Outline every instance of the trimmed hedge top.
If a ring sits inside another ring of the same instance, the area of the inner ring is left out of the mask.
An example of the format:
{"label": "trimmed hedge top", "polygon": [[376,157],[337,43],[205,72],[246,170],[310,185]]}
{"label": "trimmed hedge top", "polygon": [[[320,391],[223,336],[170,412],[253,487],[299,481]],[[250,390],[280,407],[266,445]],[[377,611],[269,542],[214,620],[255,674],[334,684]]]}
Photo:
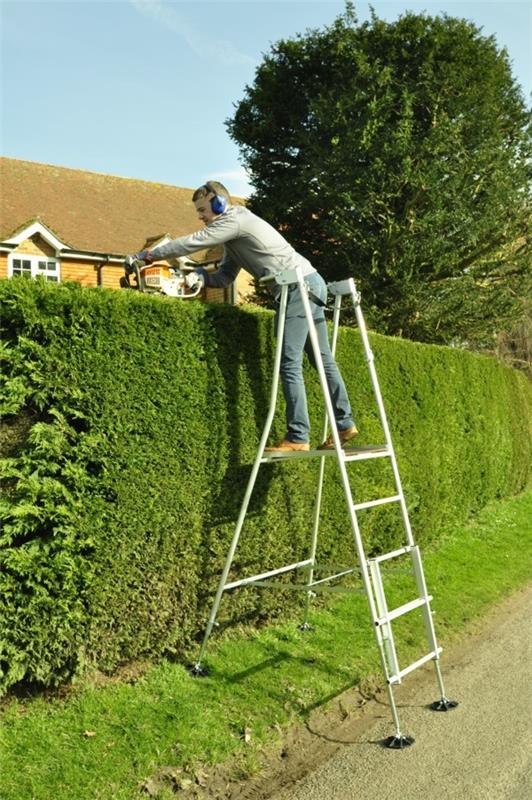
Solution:
{"label": "trimmed hedge top", "polygon": [[[14,279],[0,282],[3,374],[2,398],[3,526],[0,541],[0,690],[23,680],[54,685],[90,665],[107,671],[132,658],[169,654],[182,655],[202,629],[223,564],[268,408],[274,342],[271,313],[145,295]],[[370,337],[416,539],[423,545],[495,498],[515,493],[528,483],[532,449],[531,418],[532,390],[525,377],[485,356],[374,335]],[[318,463],[309,461],[262,466],[234,564],[234,574],[241,577],[308,557]],[[383,441],[358,331],[341,328],[337,354],[364,443]],[[335,563],[353,560],[350,528],[335,463],[328,463],[319,557]],[[361,524],[367,553],[395,547],[403,534],[397,513],[387,506],[366,511]],[[254,620],[274,617],[287,608],[288,596],[247,590],[235,593],[222,605],[228,615]],[[392,493],[390,465],[365,461],[352,468],[353,495],[360,501]],[[317,377],[309,367],[306,378],[314,437],[321,433],[323,406]],[[271,438],[284,434],[284,408],[280,399]]]}

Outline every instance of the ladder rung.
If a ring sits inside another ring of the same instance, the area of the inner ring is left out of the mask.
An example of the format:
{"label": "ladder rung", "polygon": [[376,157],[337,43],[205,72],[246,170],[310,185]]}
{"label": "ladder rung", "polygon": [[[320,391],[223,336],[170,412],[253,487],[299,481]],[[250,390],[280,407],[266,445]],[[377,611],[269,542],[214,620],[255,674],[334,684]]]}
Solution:
{"label": "ladder rung", "polygon": [[405,547],[392,551],[370,559],[368,561],[376,563],[380,563],[400,556],[406,554],[410,552],[413,546],[405,546]]}
{"label": "ladder rung", "polygon": [[229,583],[225,584],[223,591],[246,585],[277,575],[307,566],[312,564],[312,559],[307,559],[307,560],[299,562],[276,569],[254,576],[253,576]]}
{"label": "ladder rung", "polygon": [[442,647],[438,647],[437,649],[419,659],[389,678],[389,684],[400,683],[401,678],[423,665],[429,661],[438,658],[442,651]]}
{"label": "ladder rung", "polygon": [[397,502],[401,500],[401,495],[395,495],[389,497],[381,498],[376,500],[370,501],[354,504],[353,509],[356,511],[373,507],[394,502]]}
{"label": "ladder rung", "polygon": [[429,595],[425,598],[418,598],[394,609],[388,612],[386,616],[376,619],[374,623],[378,626],[384,625],[397,618],[413,610],[429,603],[433,598]]}

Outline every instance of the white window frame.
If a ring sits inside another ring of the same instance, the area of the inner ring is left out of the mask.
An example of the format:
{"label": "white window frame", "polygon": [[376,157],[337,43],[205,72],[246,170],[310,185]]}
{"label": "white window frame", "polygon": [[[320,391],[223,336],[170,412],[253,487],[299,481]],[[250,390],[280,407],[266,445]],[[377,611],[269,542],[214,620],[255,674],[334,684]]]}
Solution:
{"label": "white window frame", "polygon": [[43,276],[45,280],[58,283],[61,281],[60,266],[60,262],[57,258],[40,255],[17,253],[13,253],[8,256],[8,278],[14,277],[15,261],[29,262],[30,270],[27,275],[33,279],[39,276]]}

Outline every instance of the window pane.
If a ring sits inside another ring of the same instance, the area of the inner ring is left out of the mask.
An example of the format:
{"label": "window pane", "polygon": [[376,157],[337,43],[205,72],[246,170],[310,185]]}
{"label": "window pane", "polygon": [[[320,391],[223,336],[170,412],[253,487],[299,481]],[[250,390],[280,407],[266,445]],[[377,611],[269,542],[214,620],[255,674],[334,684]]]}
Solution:
{"label": "window pane", "polygon": [[13,259],[13,265],[12,272],[13,276],[20,276],[31,277],[31,261],[24,259]]}

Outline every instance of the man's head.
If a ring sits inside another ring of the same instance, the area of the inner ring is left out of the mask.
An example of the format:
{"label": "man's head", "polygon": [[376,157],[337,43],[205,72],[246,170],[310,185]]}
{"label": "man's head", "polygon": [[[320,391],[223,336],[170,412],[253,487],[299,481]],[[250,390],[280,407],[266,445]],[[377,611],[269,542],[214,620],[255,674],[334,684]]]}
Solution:
{"label": "man's head", "polygon": [[195,205],[198,216],[205,224],[209,224],[215,218],[225,211],[230,202],[230,195],[226,188],[220,183],[216,181],[209,181],[194,191],[192,199]]}

